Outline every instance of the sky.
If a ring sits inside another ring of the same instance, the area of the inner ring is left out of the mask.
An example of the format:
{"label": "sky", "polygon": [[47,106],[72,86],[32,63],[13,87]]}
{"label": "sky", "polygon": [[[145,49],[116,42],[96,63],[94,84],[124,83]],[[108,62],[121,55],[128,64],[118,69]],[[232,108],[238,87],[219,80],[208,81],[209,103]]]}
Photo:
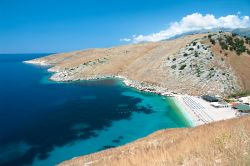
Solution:
{"label": "sky", "polygon": [[0,53],[48,53],[65,52],[90,48],[110,47],[130,43],[135,43],[145,41],[157,41],[168,38],[175,35],[202,28],[206,29],[220,26],[225,27],[249,27],[250,5],[250,0],[0,0]]}

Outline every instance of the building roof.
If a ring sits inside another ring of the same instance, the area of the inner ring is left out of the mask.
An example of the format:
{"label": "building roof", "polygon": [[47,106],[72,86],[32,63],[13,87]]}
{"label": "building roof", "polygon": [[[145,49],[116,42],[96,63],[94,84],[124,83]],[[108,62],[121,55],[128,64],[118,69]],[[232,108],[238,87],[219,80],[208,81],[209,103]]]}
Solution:
{"label": "building roof", "polygon": [[250,106],[245,104],[239,104],[233,107],[235,108],[242,111],[250,111]]}
{"label": "building roof", "polygon": [[203,99],[207,101],[214,102],[218,102],[219,101],[218,98],[217,98],[213,96],[207,95],[203,95],[202,98]]}
{"label": "building roof", "polygon": [[250,96],[246,96],[248,97],[242,97],[238,99],[244,103],[246,103],[250,104]]}
{"label": "building roof", "polygon": [[223,102],[214,102],[212,103],[211,104],[211,105],[216,106],[228,106],[228,104]]}

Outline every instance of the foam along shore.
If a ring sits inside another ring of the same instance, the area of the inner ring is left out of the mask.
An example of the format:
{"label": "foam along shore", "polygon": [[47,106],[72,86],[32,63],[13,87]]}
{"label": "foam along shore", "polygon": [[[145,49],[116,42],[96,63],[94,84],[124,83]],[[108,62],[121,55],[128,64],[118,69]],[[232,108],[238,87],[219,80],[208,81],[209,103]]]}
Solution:
{"label": "foam along shore", "polygon": [[[181,113],[192,127],[216,121],[224,120],[237,117],[237,112],[230,107],[226,108],[217,108],[213,107],[210,103],[198,97],[189,95],[177,94],[168,89],[161,87],[149,84],[142,82],[131,80],[123,76],[119,75],[104,75],[88,76],[82,77],[79,79],[74,78],[76,77],[72,77],[67,73],[63,73],[67,71],[59,71],[55,69],[57,68],[52,67],[47,70],[54,73],[50,78],[52,80],[58,82],[74,81],[85,80],[95,80],[111,78],[118,79],[122,80],[123,83],[128,86],[136,89],[141,91],[153,93],[158,94],[164,96],[172,97],[172,101],[173,101],[176,109]],[[46,66],[51,66],[51,64],[48,64],[44,61],[34,59],[36,60],[25,61],[24,63],[39,65]]]}
{"label": "foam along shore", "polygon": [[46,61],[41,60],[37,61],[39,60],[26,60],[28,61],[23,61],[23,63],[30,64],[38,65],[43,66],[52,66],[50,64],[46,63]]}
{"label": "foam along shore", "polygon": [[178,115],[179,116],[183,117],[185,122],[186,122],[186,125],[190,127],[195,127],[196,125],[195,121],[196,117],[191,114],[188,113],[183,105],[180,103],[176,97],[170,97],[169,99],[171,103],[171,107],[175,110]]}

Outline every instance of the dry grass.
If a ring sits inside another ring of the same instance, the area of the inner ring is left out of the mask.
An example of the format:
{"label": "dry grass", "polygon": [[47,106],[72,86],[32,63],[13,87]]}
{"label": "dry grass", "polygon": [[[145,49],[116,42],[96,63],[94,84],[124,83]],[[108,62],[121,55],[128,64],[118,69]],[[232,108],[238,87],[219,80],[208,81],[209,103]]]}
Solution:
{"label": "dry grass", "polygon": [[241,118],[214,123],[194,128],[176,129],[164,130],[156,132],[144,138],[124,146],[103,151],[93,154],[73,159],[62,163],[61,165],[73,166],[78,165],[111,165],[118,166],[136,165],[134,166],[143,165],[149,166],[156,165],[188,165],[186,166],[198,165],[250,165],[250,116],[246,116]]}

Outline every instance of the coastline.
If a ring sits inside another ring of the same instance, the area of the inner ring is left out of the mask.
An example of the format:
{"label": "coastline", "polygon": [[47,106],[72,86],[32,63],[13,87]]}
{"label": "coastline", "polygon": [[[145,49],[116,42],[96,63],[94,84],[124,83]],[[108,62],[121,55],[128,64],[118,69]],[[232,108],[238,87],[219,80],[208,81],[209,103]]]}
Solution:
{"label": "coastline", "polygon": [[[51,67],[47,69],[48,72],[53,73],[49,80],[57,82],[63,82],[86,81],[90,80],[113,79],[119,79],[124,85],[135,89],[144,92],[157,94],[162,96],[171,98],[172,107],[173,107],[178,115],[182,117],[186,122],[187,126],[194,127],[208,123],[216,121],[228,119],[237,117],[233,115],[222,115],[224,114],[228,114],[227,111],[223,110],[222,111],[218,110],[221,114],[218,114],[212,110],[217,109],[212,107],[209,103],[205,103],[205,105],[202,110],[195,110],[192,108],[192,104],[200,105],[200,103],[204,104],[204,101],[201,101],[197,96],[193,96],[176,93],[166,88],[161,87],[146,83],[128,79],[127,77],[119,75],[104,75],[86,76],[78,78],[71,77],[66,71],[60,71],[54,68],[53,69],[53,65],[39,59],[33,59],[35,60],[24,61],[24,63],[44,66]],[[196,103],[191,103],[192,99],[196,101]],[[186,101],[187,97],[190,101]]]}
{"label": "coastline", "polygon": [[171,106],[175,111],[178,115],[179,116],[180,116],[184,119],[187,126],[190,127],[195,127],[196,125],[192,117],[188,114],[186,110],[183,106],[176,98],[177,97],[171,97],[169,98],[171,105]]}
{"label": "coastline", "polygon": [[[176,97],[176,95],[180,95],[182,94],[177,94],[173,92],[169,92],[169,90],[164,88],[152,85],[146,85],[145,83],[132,80],[120,75],[112,75],[92,76],[86,77],[79,79],[61,78],[61,74],[62,72],[54,70],[51,70],[51,68],[46,69],[50,73],[54,73],[48,78],[52,81],[59,82],[67,82],[95,80],[107,79],[111,78],[112,79],[117,79],[121,81],[124,85],[135,89],[139,91],[156,94],[167,97],[169,97],[169,101],[171,102],[171,107],[175,110],[177,115],[182,117],[188,127],[194,127],[198,125],[192,120],[196,118],[191,116],[190,116],[185,108],[185,107]],[[54,66],[50,64],[49,64],[44,61],[33,59],[35,60],[31,60],[25,61],[22,63],[52,67]]]}
{"label": "coastline", "polygon": [[50,66],[52,65],[48,64],[44,61],[28,60],[24,61],[23,62],[23,63],[28,64],[38,65],[43,66]]}

